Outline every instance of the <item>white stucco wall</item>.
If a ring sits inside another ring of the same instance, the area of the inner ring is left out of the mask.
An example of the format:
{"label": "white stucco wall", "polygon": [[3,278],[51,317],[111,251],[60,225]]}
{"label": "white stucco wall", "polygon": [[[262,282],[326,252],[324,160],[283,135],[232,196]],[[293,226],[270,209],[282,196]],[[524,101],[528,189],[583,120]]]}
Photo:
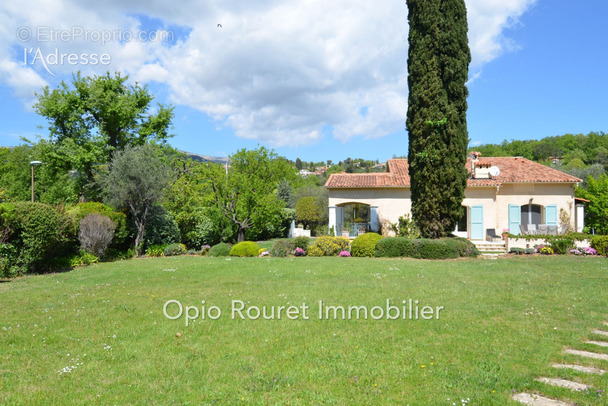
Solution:
{"label": "white stucco wall", "polygon": [[[500,188],[492,187],[468,187],[465,191],[465,197],[462,204],[468,208],[479,205],[483,205],[483,230],[494,229],[499,236],[503,229],[509,228],[509,205],[527,205],[532,198],[532,204],[544,206],[557,204],[558,218],[561,208],[569,214],[571,221],[571,227],[575,226],[574,186],[570,184],[504,184]],[[377,212],[380,220],[387,220],[392,223],[398,222],[399,217],[411,212],[411,193],[409,188],[374,188],[372,189],[329,189],[329,206],[339,206],[351,203],[361,203],[378,207]],[[467,231],[470,237],[470,226]]]}
{"label": "white stucco wall", "polygon": [[574,186],[570,184],[506,184],[501,186],[497,196],[497,206],[502,209],[497,211],[497,218],[496,216],[497,229],[509,228],[509,219],[508,206],[512,204],[520,206],[529,204],[532,198],[531,204],[543,206],[543,211],[542,215],[544,219],[544,207],[550,205],[557,205],[558,223],[562,226],[559,222],[559,216],[562,209],[566,211],[570,217],[570,226],[574,228],[575,211],[574,200]]}
{"label": "white stucco wall", "polygon": [[350,203],[361,203],[377,207],[378,216],[380,221],[387,220],[392,223],[397,223],[400,216],[410,213],[411,207],[411,194],[409,188],[377,188],[373,189],[329,189],[329,207],[344,205]]}

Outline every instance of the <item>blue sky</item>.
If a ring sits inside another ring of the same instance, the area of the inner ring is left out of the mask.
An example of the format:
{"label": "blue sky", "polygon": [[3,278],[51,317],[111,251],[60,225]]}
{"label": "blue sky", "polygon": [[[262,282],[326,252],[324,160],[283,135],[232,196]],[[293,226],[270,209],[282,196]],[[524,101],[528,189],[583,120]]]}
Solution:
{"label": "blue sky", "polygon": [[[359,0],[268,2],[211,1],[178,9],[163,0],[132,2],[127,6],[116,0],[103,3],[72,0],[25,0],[17,4],[0,4],[0,147],[20,144],[19,137],[46,136],[47,123],[32,111],[34,92],[46,85],[53,87],[79,69],[85,74],[101,74],[107,70],[128,73],[131,79],[147,84],[158,102],[175,105],[172,145],[180,149],[207,155],[226,156],[241,148],[253,148],[260,143],[291,159],[339,161],[351,156],[382,160],[407,153],[407,136],[404,126],[407,103],[407,10],[403,1],[370,2]],[[470,70],[468,123],[471,145],[594,131],[608,131],[608,83],[605,72],[608,60],[605,26],[608,4],[605,0],[583,0],[579,2],[560,0],[467,0],[473,61]],[[37,50],[46,58],[53,54],[108,54],[109,64],[62,63],[43,65],[40,60],[31,61]],[[63,39],[49,39],[49,31],[65,33]],[[98,38],[112,34],[112,38],[102,41]]]}

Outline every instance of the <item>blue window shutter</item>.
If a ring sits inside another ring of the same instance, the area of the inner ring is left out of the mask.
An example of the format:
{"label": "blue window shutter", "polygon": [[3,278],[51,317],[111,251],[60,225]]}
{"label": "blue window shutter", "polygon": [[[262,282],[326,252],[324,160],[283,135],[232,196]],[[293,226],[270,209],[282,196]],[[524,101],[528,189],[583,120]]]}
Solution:
{"label": "blue window shutter", "polygon": [[548,205],[546,206],[545,207],[545,223],[548,225],[558,225],[558,216],[557,205]]}
{"label": "blue window shutter", "polygon": [[518,235],[520,234],[521,214],[521,210],[520,206],[516,205],[511,205],[510,203],[509,208],[509,231],[511,234]]}

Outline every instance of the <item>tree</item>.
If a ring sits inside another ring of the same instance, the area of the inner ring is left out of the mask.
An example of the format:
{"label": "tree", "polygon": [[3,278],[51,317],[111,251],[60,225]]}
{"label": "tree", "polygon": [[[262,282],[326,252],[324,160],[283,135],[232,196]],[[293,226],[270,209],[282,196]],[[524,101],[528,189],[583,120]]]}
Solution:
{"label": "tree", "polygon": [[323,209],[317,203],[317,198],[313,197],[303,197],[298,200],[296,207],[296,216],[297,220],[303,224],[305,228],[309,228],[311,224],[319,222],[321,220],[323,213]]}
{"label": "tree", "polygon": [[158,155],[159,149],[150,143],[139,146],[128,146],[122,151],[116,152],[111,162],[111,168],[108,173],[99,180],[106,202],[116,208],[125,208],[130,212],[136,228],[135,245],[135,255],[140,255],[146,224],[151,208],[161,200],[164,191],[169,182],[171,172]]}
{"label": "tree", "polygon": [[406,125],[409,136],[409,146],[408,157],[412,196],[412,215],[424,237],[437,238],[445,235],[453,230],[462,213],[461,206],[468,176],[465,168],[468,137],[466,118],[468,91],[465,84],[468,78],[468,66],[471,59],[467,36],[466,8],[464,0],[407,0],[409,11],[408,89],[409,93]]}
{"label": "tree", "polygon": [[290,208],[295,208],[295,197],[292,185],[286,180],[284,178],[277,186],[277,197],[285,203],[285,207]]}
{"label": "tree", "polygon": [[303,169],[303,165],[301,159],[299,158],[297,158],[295,164],[295,165],[298,170],[302,170]]}
{"label": "tree", "polygon": [[150,112],[154,96],[150,94],[146,86],[127,84],[128,76],[122,76],[118,72],[112,77],[109,72],[102,76],[83,77],[78,73],[72,77],[72,87],[62,81],[58,88],[51,90],[47,85],[37,97],[37,102],[34,106],[35,111],[49,121],[50,140],[56,148],[55,158],[62,167],[77,171],[81,178],[82,187],[92,183],[94,179],[93,167],[97,164],[108,164],[115,152],[134,145],[142,145],[151,140],[163,142],[172,135],[168,133],[173,115],[173,107],[158,104],[155,114]]}
{"label": "tree", "polygon": [[586,190],[580,187],[576,189],[576,196],[586,199],[591,201],[585,206],[585,228],[589,230],[593,229],[598,234],[608,234],[608,175],[602,174],[598,179],[588,176],[586,183]]}
{"label": "tree", "polygon": [[223,165],[206,164],[208,178],[211,183],[212,193],[216,206],[221,210],[223,215],[237,227],[237,242],[245,241],[245,231],[268,220],[273,221],[281,218],[281,211],[284,206],[284,202],[278,199],[274,192],[280,182],[284,179],[289,179],[296,177],[286,159],[281,158],[273,151],[261,147],[255,150],[249,150],[243,149],[230,156],[230,170],[226,173]]}

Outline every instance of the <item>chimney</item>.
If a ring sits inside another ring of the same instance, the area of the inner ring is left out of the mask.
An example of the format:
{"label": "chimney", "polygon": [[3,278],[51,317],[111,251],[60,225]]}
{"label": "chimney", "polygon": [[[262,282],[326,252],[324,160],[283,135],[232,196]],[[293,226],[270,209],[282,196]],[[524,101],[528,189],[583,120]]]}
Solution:
{"label": "chimney", "polygon": [[471,178],[475,178],[475,163],[478,161],[481,154],[480,152],[472,151],[471,151],[468,156],[471,162]]}

